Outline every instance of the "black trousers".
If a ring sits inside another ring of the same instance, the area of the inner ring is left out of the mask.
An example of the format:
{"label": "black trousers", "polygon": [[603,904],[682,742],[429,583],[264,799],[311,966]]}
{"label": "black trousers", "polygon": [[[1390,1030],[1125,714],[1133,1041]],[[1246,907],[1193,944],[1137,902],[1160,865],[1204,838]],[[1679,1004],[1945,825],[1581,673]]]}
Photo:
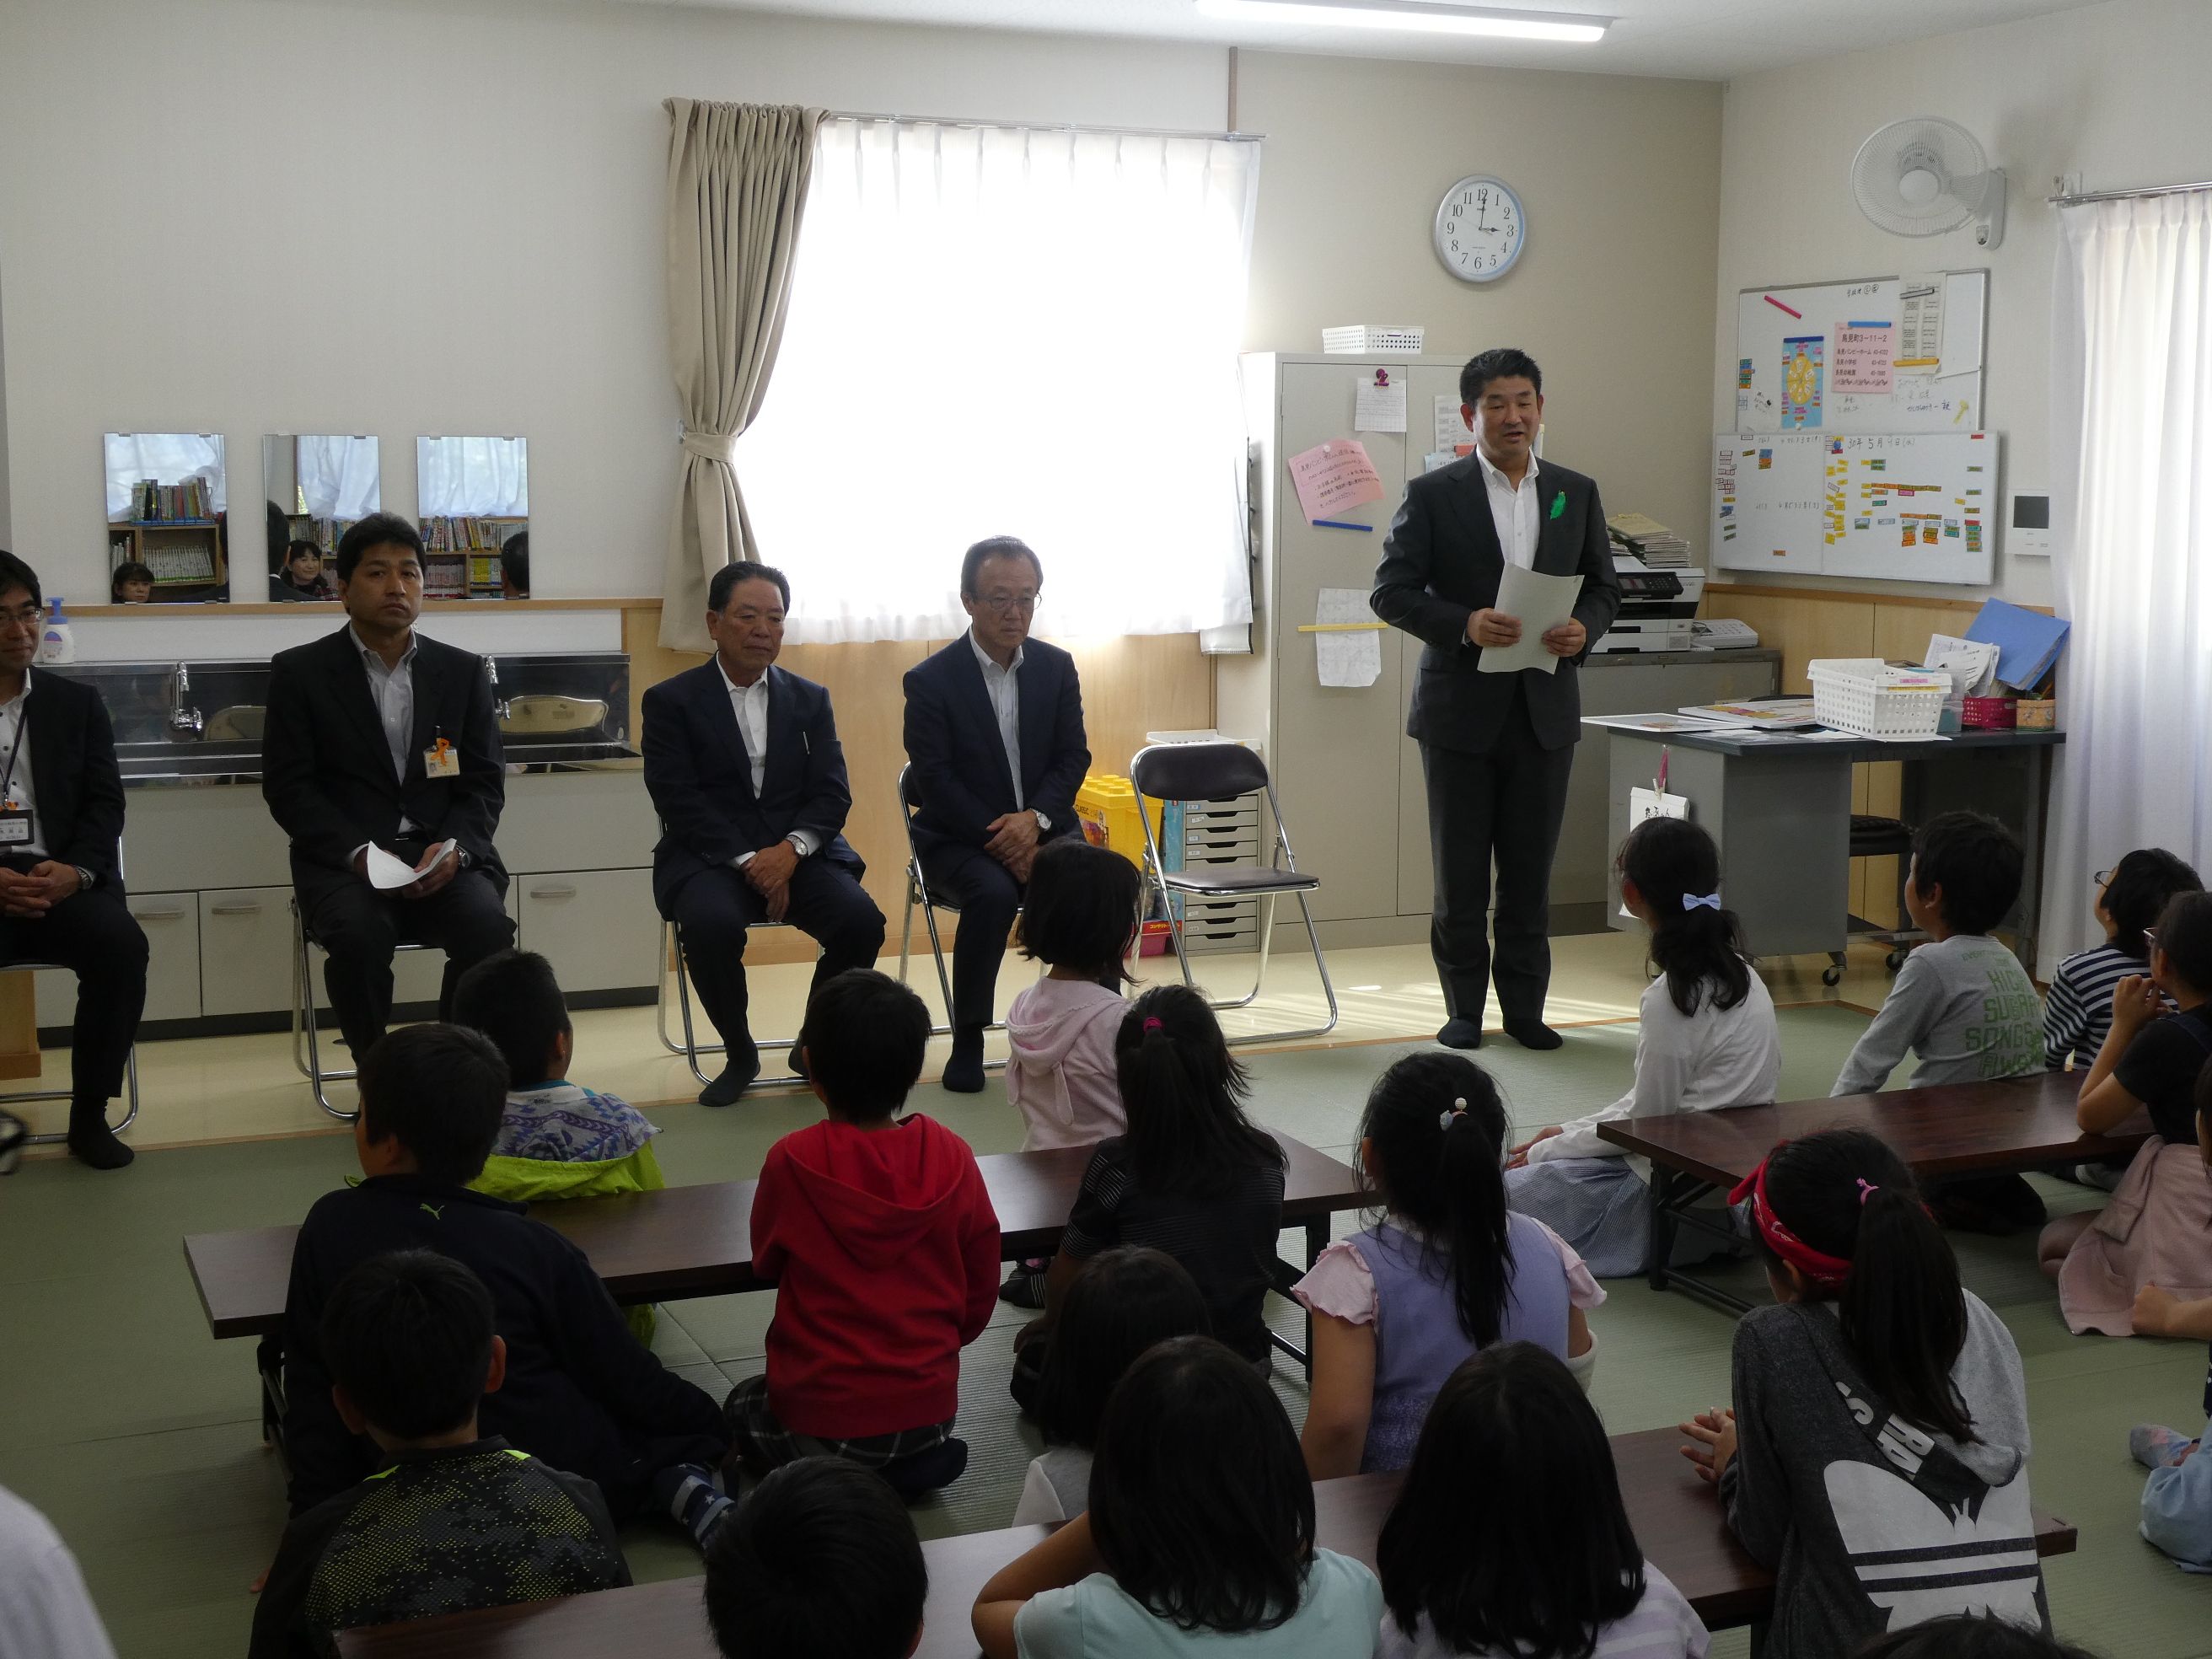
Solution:
{"label": "black trousers", "polygon": [[[457,981],[471,966],[513,944],[516,927],[503,907],[501,890],[485,872],[471,868],[428,898],[408,899],[377,890],[360,878],[336,883],[299,899],[309,931],[326,951],[325,983],[341,1032],[356,1063],[383,1035],[389,1021],[393,995],[392,954],[402,939],[439,947],[447,956],[438,1004],[441,1018],[449,1018]],[[396,843],[392,850],[413,862],[424,848],[413,843]]]}
{"label": "black trousers", "polygon": [[[1492,749],[1476,755],[1425,743],[1421,746],[1428,804],[1434,878],[1431,948],[1449,1017],[1481,1023],[1489,983],[1494,979],[1501,1012],[1509,1023],[1540,1021],[1551,970],[1548,926],[1548,881],[1565,808],[1574,748],[1544,749],[1538,742],[1518,695]],[[1498,879],[1494,927],[1488,925],[1493,860]]]}
{"label": "black trousers", "polygon": [[[71,1048],[72,1105],[106,1109],[106,1103],[122,1093],[126,1060],[137,1034],[146,996],[149,952],[147,939],[118,890],[112,886],[98,886],[66,898],[40,917],[0,917],[0,965],[29,961],[57,964],[74,971],[78,983]],[[40,859],[10,857],[8,866],[25,872]]]}
{"label": "black trousers", "polygon": [[941,890],[958,909],[959,925],[952,954],[953,1024],[956,1027],[988,1025],[994,1014],[995,983],[1011,929],[1019,911],[1024,889],[998,860],[981,849],[949,844],[930,848],[921,854],[922,868],[933,890]]}
{"label": "black trousers", "polygon": [[[674,896],[674,912],[688,971],[708,1018],[725,1043],[733,1065],[757,1054],[747,1022],[749,995],[743,957],[747,928],[767,920],[766,902],[734,868],[705,870],[685,882]],[[823,946],[813,983],[851,969],[873,966],[883,944],[886,926],[881,912],[848,870],[815,857],[801,860],[792,876],[787,920]]]}

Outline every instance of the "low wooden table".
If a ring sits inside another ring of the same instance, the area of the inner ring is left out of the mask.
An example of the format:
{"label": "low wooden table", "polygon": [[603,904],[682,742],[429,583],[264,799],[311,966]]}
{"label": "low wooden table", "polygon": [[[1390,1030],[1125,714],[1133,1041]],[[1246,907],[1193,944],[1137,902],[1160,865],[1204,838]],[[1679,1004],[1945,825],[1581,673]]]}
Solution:
{"label": "low wooden table", "polygon": [[1848,1127],[1868,1130],[1887,1144],[1918,1177],[1997,1173],[2129,1155],[2146,1139],[2148,1127],[2098,1136],[2081,1132],[2075,1118],[2083,1073],[2046,1073],[1994,1082],[1933,1086],[1787,1103],[1620,1119],[1597,1125],[1600,1136],[1651,1162],[1649,1277],[1653,1289],[1677,1288],[1739,1315],[1750,1307],[1742,1299],[1671,1265],[1671,1253],[1682,1226],[1716,1234],[1723,1229],[1692,1207],[1716,1189],[1724,1194],[1747,1176],[1776,1146],[1824,1130]]}
{"label": "low wooden table", "polygon": [[[342,1633],[337,1648],[345,1659],[605,1659],[629,1652],[653,1654],[655,1659],[717,1659],[701,1606],[701,1580],[694,1577]],[[1678,1450],[1684,1437],[1673,1429],[1615,1436],[1611,1442],[1630,1522],[1648,1559],[1668,1575],[1711,1629],[1747,1625],[1768,1614],[1773,1601],[1773,1575],[1747,1557],[1724,1523],[1719,1504]],[[935,1540],[924,1544],[930,1590],[918,1659],[973,1659],[970,1611],[981,1589],[999,1569],[1050,1534],[1049,1527],[1030,1525]],[[1358,1476],[1316,1483],[1316,1538],[1321,1546],[1373,1565],[1376,1540],[1402,1477],[1391,1474]],[[2072,1553],[2078,1540],[2070,1524],[2038,1512],[2035,1537],[2040,1556]]]}
{"label": "low wooden table", "polygon": [[[617,1301],[629,1305],[773,1288],[753,1274],[750,1225],[756,1181],[673,1187],[660,1191],[532,1205],[531,1215],[555,1227],[582,1249]],[[264,1436],[277,1437],[283,1414],[281,1334],[296,1224],[185,1236],[184,1251],[212,1334],[218,1339],[258,1336]],[[1056,1249],[1091,1153],[1089,1146],[981,1156],[976,1160],[1000,1224],[1002,1261],[1050,1255]],[[1288,1136],[1276,1135],[1286,1155],[1284,1225],[1304,1229],[1306,1267],[1278,1259],[1275,1287],[1285,1293],[1328,1243],[1332,1216],[1370,1202],[1349,1166]],[[1273,1337],[1290,1357],[1310,1366],[1307,1350]]]}

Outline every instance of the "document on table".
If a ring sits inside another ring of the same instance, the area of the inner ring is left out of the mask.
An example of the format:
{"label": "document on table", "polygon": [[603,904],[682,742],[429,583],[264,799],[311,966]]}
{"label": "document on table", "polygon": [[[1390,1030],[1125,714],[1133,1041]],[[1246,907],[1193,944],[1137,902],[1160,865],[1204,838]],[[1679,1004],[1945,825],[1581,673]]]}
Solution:
{"label": "document on table", "polygon": [[1572,619],[1572,610],[1583,584],[1582,575],[1556,576],[1538,573],[1509,563],[1504,567],[1494,609],[1519,620],[1523,629],[1518,642],[1510,646],[1482,647],[1477,666],[1480,672],[1503,673],[1533,668],[1549,674],[1555,672],[1559,659],[1542,645],[1542,634]]}
{"label": "document on table", "polygon": [[395,855],[372,843],[366,850],[367,873],[373,887],[380,890],[391,890],[411,885],[439,862],[457,854],[457,841],[449,839],[436,849],[436,858],[424,870],[418,870]]}

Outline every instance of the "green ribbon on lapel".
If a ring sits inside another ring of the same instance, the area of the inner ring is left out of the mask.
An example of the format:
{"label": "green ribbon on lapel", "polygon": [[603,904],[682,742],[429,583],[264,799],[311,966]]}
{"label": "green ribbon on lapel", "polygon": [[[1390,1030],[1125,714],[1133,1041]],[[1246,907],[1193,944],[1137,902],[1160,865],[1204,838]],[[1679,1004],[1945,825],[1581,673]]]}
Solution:
{"label": "green ribbon on lapel", "polygon": [[1560,519],[1564,514],[1566,505],[1564,489],[1556,492],[1549,516],[1555,520]]}

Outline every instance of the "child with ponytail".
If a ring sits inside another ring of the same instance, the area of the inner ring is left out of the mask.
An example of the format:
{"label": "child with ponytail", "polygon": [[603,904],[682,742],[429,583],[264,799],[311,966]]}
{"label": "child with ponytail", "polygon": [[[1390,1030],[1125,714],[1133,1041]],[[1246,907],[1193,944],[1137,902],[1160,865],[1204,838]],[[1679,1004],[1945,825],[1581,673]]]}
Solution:
{"label": "child with ponytail", "polygon": [[1433,1401],[1455,1370],[1475,1352],[1503,1341],[1529,1340],[1586,1376],[1595,1359],[1584,1312],[1605,1298],[1578,1256],[1544,1223],[1508,1211],[1500,1163],[1508,1118],[1494,1083],[1477,1064],[1458,1054],[1425,1051],[1395,1061],[1375,1084],[1360,1127],[1358,1158],[1363,1181],[1382,1200],[1382,1218],[1349,1240],[1330,1245],[1292,1291],[1313,1315],[1313,1377],[1302,1449],[1315,1480],[1406,1468]]}
{"label": "child with ponytail", "polygon": [[[1771,998],[1753,968],[1736,918],[1722,902],[1718,849],[1708,832],[1688,820],[1656,817],[1638,826],[1622,845],[1616,863],[1623,905],[1650,930],[1650,958],[1661,975],[1642,994],[1633,1085],[1620,1100],[1584,1118],[1549,1128],[1516,1148],[1505,1180],[1513,1209],[1551,1225],[1603,1278],[1642,1273],[1648,1262],[1650,1222],[1646,1167],[1596,1133],[1597,1124],[1613,1119],[1772,1103],[1782,1065],[1778,1033]],[[1713,1248],[1685,1233],[1674,1253],[1677,1265],[1699,1259]]]}
{"label": "child with ponytail", "polygon": [[1263,1315],[1281,1224],[1285,1158],[1279,1143],[1247,1118],[1243,1103],[1249,1085],[1204,996],[1188,987],[1173,985],[1149,989],[1130,1004],[1115,1036],[1116,1070],[1127,1132],[1100,1141],[1091,1155],[1047,1280],[1045,1315],[1037,1335],[1048,1334],[1067,1290],[1088,1260],[1120,1245],[1146,1245],[1170,1255],[1190,1273],[1207,1306],[1214,1335],[1257,1369],[1269,1366],[1269,1337]]}
{"label": "child with ponytail", "polygon": [[1730,1196],[1747,1212],[1778,1305],[1749,1312],[1737,1325],[1733,1350],[1734,1411],[1712,1411],[1682,1427],[1696,1443],[1684,1450],[1717,1488],[1731,1529],[1752,1557],[1778,1571],[1775,1610],[1763,1651],[1771,1659],[1844,1659],[1876,1635],[1951,1614],[1984,1613],[2049,1632],[2026,1468],[2029,1447],[2024,1376],[2018,1352],[2002,1321],[1960,1285],[1954,1256],[1901,1161],[1867,1132],[1834,1129],[1779,1146]]}

